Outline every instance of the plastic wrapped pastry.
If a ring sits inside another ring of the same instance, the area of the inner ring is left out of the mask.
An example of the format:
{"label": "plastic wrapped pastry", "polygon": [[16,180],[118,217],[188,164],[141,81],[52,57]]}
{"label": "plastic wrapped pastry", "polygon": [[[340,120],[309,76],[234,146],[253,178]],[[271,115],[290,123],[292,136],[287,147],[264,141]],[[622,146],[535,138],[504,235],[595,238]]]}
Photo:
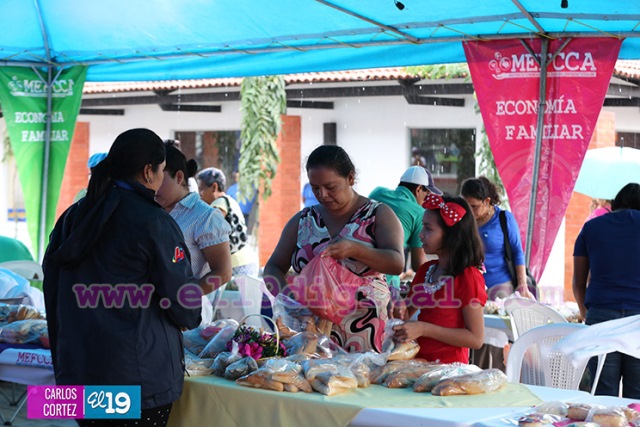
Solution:
{"label": "plastic wrapped pastry", "polygon": [[213,373],[217,376],[223,377],[228,366],[237,361],[243,358],[237,353],[226,352],[222,352],[216,356],[212,365]]}
{"label": "plastic wrapped pastry", "polygon": [[585,421],[590,421],[599,425],[602,427],[626,427],[628,423],[626,416],[621,408],[613,407],[593,407],[589,413]]}
{"label": "plastic wrapped pastry", "polygon": [[27,319],[29,320],[21,320],[10,323],[0,327],[0,342],[3,342],[15,344],[36,343],[40,342],[40,337],[47,334],[47,325],[46,320]]}
{"label": "plastic wrapped pastry", "polygon": [[489,369],[480,372],[458,376],[443,380],[436,384],[432,390],[433,395],[447,396],[454,395],[460,395],[464,394],[469,395],[487,393],[497,390],[506,382],[507,378],[503,372],[497,369]]}
{"label": "plastic wrapped pastry", "polygon": [[389,374],[382,384],[386,387],[391,388],[404,388],[413,387],[416,380],[422,376],[442,366],[438,364],[422,364],[403,369]]}
{"label": "plastic wrapped pastry", "polygon": [[230,380],[235,380],[239,378],[257,370],[258,368],[257,362],[251,357],[245,357],[227,366],[224,373],[224,377]]}
{"label": "plastic wrapped pastry", "polygon": [[532,413],[524,416],[518,419],[518,427],[532,427],[551,426],[562,419],[560,416],[547,414],[536,413]]}
{"label": "plastic wrapped pastry", "polygon": [[437,365],[433,365],[436,367],[430,371],[425,373],[414,382],[413,387],[413,392],[430,392],[436,384],[442,380],[461,375],[464,375],[472,373],[481,372],[482,370],[475,365],[470,365],[458,363],[456,363]]}

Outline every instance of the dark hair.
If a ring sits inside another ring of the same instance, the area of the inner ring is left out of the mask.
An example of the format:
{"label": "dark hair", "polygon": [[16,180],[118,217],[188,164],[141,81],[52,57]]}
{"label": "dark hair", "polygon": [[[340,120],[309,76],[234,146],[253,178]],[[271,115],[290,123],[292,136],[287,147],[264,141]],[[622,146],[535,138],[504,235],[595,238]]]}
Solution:
{"label": "dark hair", "polygon": [[451,226],[446,225],[438,209],[433,211],[437,214],[438,222],[444,233],[442,244],[442,249],[450,255],[450,264],[447,273],[454,276],[461,274],[465,268],[472,267],[480,267],[484,261],[484,247],[478,229],[476,221],[467,202],[462,197],[454,197],[442,196],[445,203],[453,202],[460,205],[465,209],[466,213],[460,221]]}
{"label": "dark hair", "polygon": [[218,187],[218,191],[225,191],[226,185],[226,178],[223,172],[219,169],[212,167],[204,169],[197,174],[197,179],[202,181],[206,186],[211,187],[215,182]]}
{"label": "dark hair", "polygon": [[470,178],[464,181],[461,188],[461,195],[464,197],[469,197],[482,200],[489,198],[492,205],[498,205],[501,203],[500,196],[498,192],[497,186],[485,177],[481,176],[477,178]]}
{"label": "dark hair", "polygon": [[187,160],[183,153],[171,142],[165,141],[166,155],[166,164],[165,169],[173,179],[178,171],[183,171],[185,179],[185,185],[189,185],[187,183],[188,178],[194,177],[198,168],[197,162],[193,159]]}
{"label": "dark hair", "polygon": [[352,173],[355,175],[355,167],[345,150],[338,146],[332,145],[322,145],[313,150],[307,159],[306,168],[307,172],[311,169],[321,167],[329,168],[337,172],[339,176],[346,178]]}
{"label": "dark hair", "polygon": [[161,138],[151,130],[140,128],[125,131],[117,137],[112,145],[106,158],[93,168],[87,191],[86,201],[90,204],[95,203],[113,184],[113,180],[134,180],[137,174],[143,171],[145,166],[151,164],[154,172],[157,171],[159,165],[165,161],[165,147]]}
{"label": "dark hair", "polygon": [[640,210],[640,184],[636,183],[629,183],[622,188],[617,194],[611,205],[613,211],[621,209],[631,209]]}
{"label": "dark hair", "polygon": [[397,185],[407,188],[411,193],[415,194],[417,189],[421,187],[425,190],[429,190],[426,187],[420,184],[411,183],[407,182],[401,182]]}

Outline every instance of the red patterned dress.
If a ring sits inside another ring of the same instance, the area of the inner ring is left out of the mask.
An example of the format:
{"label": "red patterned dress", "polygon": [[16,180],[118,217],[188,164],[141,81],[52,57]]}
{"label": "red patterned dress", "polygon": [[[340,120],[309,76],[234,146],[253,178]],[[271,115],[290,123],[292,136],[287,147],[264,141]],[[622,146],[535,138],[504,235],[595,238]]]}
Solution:
{"label": "red patterned dress", "polygon": [[[350,352],[364,352],[370,350],[381,351],[384,329],[388,316],[387,307],[390,300],[390,293],[383,274],[373,270],[359,261],[349,258],[340,260],[341,264],[356,275],[372,279],[367,284],[359,288],[357,292],[358,308],[351,314],[345,317],[340,324],[334,324],[332,330],[331,337],[336,343]],[[292,257],[292,267],[298,274],[307,265],[309,261],[318,255],[331,243],[339,239],[348,239],[356,241],[369,247],[376,247],[375,240],[375,212],[380,203],[376,201],[371,200],[358,209],[336,237],[332,238],[318,210],[313,206],[304,209],[299,220],[297,239],[297,246]]]}

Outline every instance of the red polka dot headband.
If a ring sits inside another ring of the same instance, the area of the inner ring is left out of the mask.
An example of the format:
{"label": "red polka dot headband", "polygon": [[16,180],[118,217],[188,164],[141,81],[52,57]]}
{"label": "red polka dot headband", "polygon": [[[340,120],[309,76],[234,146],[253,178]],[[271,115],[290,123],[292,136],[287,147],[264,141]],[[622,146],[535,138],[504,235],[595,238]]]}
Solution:
{"label": "red polka dot headband", "polygon": [[445,202],[441,196],[431,193],[425,199],[422,205],[425,208],[431,210],[439,210],[442,218],[447,226],[452,226],[461,220],[465,216],[466,212],[464,207],[454,202]]}

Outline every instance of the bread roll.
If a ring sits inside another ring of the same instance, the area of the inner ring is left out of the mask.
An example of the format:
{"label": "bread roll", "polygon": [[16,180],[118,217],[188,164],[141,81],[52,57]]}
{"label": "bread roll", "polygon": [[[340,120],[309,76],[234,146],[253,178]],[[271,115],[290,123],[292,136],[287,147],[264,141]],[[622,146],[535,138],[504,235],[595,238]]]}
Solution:
{"label": "bread roll", "polygon": [[389,355],[387,360],[391,361],[398,360],[409,360],[414,358],[418,354],[420,347],[415,340],[411,340],[396,345],[392,352]]}
{"label": "bread roll", "polygon": [[592,419],[593,422],[596,423],[602,427],[626,427],[628,424],[626,417],[622,414],[612,411],[605,412],[601,412],[593,414]]}
{"label": "bread roll", "polygon": [[491,392],[500,388],[506,381],[506,375],[501,371],[497,369],[489,369],[480,372],[458,376],[443,380],[436,384],[432,390],[433,395],[447,396],[452,395],[471,395]]}
{"label": "bread roll", "polygon": [[573,420],[581,421],[585,420],[588,414],[591,409],[591,405],[587,404],[579,403],[570,403],[567,412],[567,417]]}
{"label": "bread roll", "polygon": [[255,371],[250,374],[240,378],[236,380],[236,383],[240,385],[252,387],[277,391],[284,391],[284,386],[282,383],[272,380],[269,373],[265,371]]}

